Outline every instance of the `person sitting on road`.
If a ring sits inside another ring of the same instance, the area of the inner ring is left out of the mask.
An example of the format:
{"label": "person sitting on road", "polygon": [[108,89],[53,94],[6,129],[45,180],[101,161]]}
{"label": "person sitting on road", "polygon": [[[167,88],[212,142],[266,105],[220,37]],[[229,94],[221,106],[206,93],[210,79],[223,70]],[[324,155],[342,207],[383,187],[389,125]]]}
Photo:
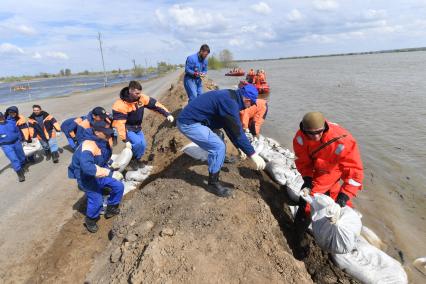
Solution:
{"label": "person sitting on road", "polygon": [[33,112],[29,118],[28,121],[30,137],[33,138],[37,138],[40,142],[44,150],[46,157],[50,158],[51,155],[53,163],[58,163],[59,159],[58,146],[57,139],[56,137],[60,135],[61,130],[59,124],[55,118],[51,115],[43,110],[40,105],[33,105]]}
{"label": "person sitting on road", "polygon": [[25,181],[24,169],[25,161],[25,155],[20,139],[20,131],[16,125],[16,121],[10,117],[6,119],[6,118],[2,112],[0,112],[0,146],[6,156],[10,161],[12,167],[17,174],[19,182]]}
{"label": "person sitting on road", "polygon": [[76,179],[79,187],[85,192],[87,199],[87,205],[85,223],[87,230],[92,233],[97,232],[98,228],[97,222],[103,205],[103,193],[105,188],[110,188],[110,195],[108,199],[107,207],[104,215],[107,219],[119,214],[120,212],[119,206],[124,192],[124,186],[120,179],[124,178],[120,172],[109,169],[109,164],[112,153],[108,140],[114,132],[111,127],[106,121],[95,121],[91,128],[85,129],[83,141],[80,147],[77,148],[73,155],[71,163],[68,168],[68,177],[72,179]]}
{"label": "person sitting on road", "polygon": [[255,151],[253,147],[250,143],[242,128],[239,113],[243,109],[250,106],[255,103],[258,95],[257,89],[252,85],[247,85],[235,90],[222,90],[210,91],[197,98],[183,109],[178,119],[178,128],[184,135],[200,147],[208,152],[208,169],[209,173],[208,186],[208,190],[220,197],[226,197],[232,195],[233,189],[223,186],[219,181],[219,177],[220,171],[225,161],[226,147],[222,139],[217,135],[215,130],[219,130],[223,128],[231,141],[235,146],[243,151],[246,155],[250,156],[256,165],[257,170],[262,170],[265,166],[265,162]]}
{"label": "person sitting on road", "polygon": [[[348,206],[352,207],[352,200],[362,188],[364,174],[362,161],[356,140],[347,130],[337,124],[327,121],[322,113],[318,112],[310,112],[305,115],[293,140],[293,145],[296,157],[295,161],[297,169],[302,176],[304,181],[302,188],[304,194],[313,194],[318,193],[327,194],[337,202],[341,207]],[[294,224],[297,241],[296,245],[303,257],[305,247],[301,244],[304,238],[304,234],[310,223],[310,207],[301,196],[299,203],[299,207],[295,217]]]}
{"label": "person sitting on road", "polygon": [[142,85],[136,81],[131,81],[128,87],[123,88],[120,93],[120,98],[112,105],[113,119],[113,127],[115,127],[121,139],[124,143],[129,142],[131,143],[133,155],[136,160],[140,161],[145,152],[146,144],[145,138],[141,126],[143,120],[144,110],[146,108],[157,112],[163,115],[171,124],[174,120],[174,118],[170,113],[163,105],[153,98],[142,94]]}
{"label": "person sitting on road", "polygon": [[[112,119],[103,107],[96,107],[85,116],[74,118],[70,118],[65,120],[61,125],[61,130],[65,135],[68,141],[68,143],[72,150],[75,150],[81,143],[83,138],[84,130],[91,127],[95,121],[101,121],[103,120],[110,124],[112,123]],[[112,146],[112,137],[109,140],[110,145]]]}
{"label": "person sitting on road", "polygon": [[19,114],[19,109],[15,106],[11,106],[6,109],[5,115],[6,119],[10,118],[16,121],[16,126],[19,128],[20,132],[20,141],[30,143],[31,139],[29,133],[29,128],[27,122],[27,120],[23,115]]}

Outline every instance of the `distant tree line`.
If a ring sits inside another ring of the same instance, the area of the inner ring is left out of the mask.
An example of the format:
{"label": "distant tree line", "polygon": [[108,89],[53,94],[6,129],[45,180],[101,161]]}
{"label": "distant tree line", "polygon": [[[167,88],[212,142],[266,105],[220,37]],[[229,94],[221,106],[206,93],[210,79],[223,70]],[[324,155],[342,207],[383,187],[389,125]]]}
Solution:
{"label": "distant tree line", "polygon": [[227,49],[223,49],[225,50],[220,51],[219,56],[214,54],[208,57],[208,68],[214,70],[215,70],[223,68],[230,68],[235,67],[234,60],[232,52]]}

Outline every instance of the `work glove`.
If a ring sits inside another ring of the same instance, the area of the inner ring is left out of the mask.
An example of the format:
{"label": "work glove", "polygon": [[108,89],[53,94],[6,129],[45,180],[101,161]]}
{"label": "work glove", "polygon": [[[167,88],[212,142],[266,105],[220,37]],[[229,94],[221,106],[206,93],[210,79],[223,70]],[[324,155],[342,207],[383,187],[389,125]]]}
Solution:
{"label": "work glove", "polygon": [[23,142],[22,143],[23,148],[24,147],[28,145],[29,144],[25,141]]}
{"label": "work glove", "polygon": [[119,181],[124,179],[123,174],[118,171],[114,171],[112,175],[112,179],[113,178]]}
{"label": "work glove", "polygon": [[126,142],[125,145],[126,143],[126,148],[130,149],[131,151],[132,147],[132,146],[130,142]]}
{"label": "work glove", "polygon": [[166,119],[171,123],[175,122],[174,121],[174,117],[172,115],[168,115]]}
{"label": "work glove", "polygon": [[57,131],[56,134],[57,137],[60,137],[62,133],[63,132]]}
{"label": "work glove", "polygon": [[266,164],[263,158],[261,157],[256,153],[254,153],[251,157],[252,161],[255,163],[257,171],[258,170],[263,170],[265,168]]}
{"label": "work glove", "polygon": [[303,189],[306,188],[312,189],[313,185],[313,178],[309,176],[304,176],[303,178],[304,182],[301,188]]}
{"label": "work glove", "polygon": [[240,158],[241,160],[245,160],[247,157],[247,155],[240,149],[238,149]]}
{"label": "work glove", "polygon": [[245,132],[246,133],[250,133],[250,130],[248,128],[244,130]]}
{"label": "work glove", "polygon": [[201,74],[197,71],[195,71],[193,76],[195,77],[199,77],[200,75]]}
{"label": "work glove", "polygon": [[340,192],[337,197],[336,202],[340,207],[345,207],[350,198],[349,197],[349,196],[342,192]]}

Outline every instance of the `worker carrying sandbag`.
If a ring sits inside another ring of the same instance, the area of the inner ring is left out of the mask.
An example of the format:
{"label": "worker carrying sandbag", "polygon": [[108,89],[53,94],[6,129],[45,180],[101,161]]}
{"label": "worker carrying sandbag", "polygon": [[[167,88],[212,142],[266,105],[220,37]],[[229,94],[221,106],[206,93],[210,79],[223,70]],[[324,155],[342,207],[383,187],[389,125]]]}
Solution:
{"label": "worker carrying sandbag", "polygon": [[219,173],[224,163],[226,151],[226,146],[221,137],[219,137],[216,130],[224,129],[231,142],[253,160],[256,165],[257,170],[263,170],[265,167],[265,162],[254,149],[250,143],[242,128],[239,114],[241,110],[254,104],[258,96],[258,92],[256,88],[250,84],[236,90],[219,90],[207,92],[195,99],[183,109],[178,119],[178,128],[184,135],[204,150],[208,151],[208,166],[209,174],[208,187],[209,191],[221,197],[226,197],[231,195],[233,190],[223,185],[219,182]]}
{"label": "worker carrying sandbag", "polygon": [[[78,145],[82,143],[83,138],[84,130],[91,127],[95,121],[105,121],[110,124],[112,123],[112,119],[103,107],[98,106],[92,109],[87,115],[83,116],[70,118],[65,120],[61,125],[61,129],[68,141],[69,145],[73,151],[78,147]],[[113,138],[111,137],[109,140],[110,145],[112,146],[113,142],[112,143]]]}
{"label": "worker carrying sandbag", "polygon": [[265,120],[268,110],[268,106],[266,98],[258,98],[255,104],[245,109],[240,112],[240,116],[243,129],[247,133],[251,133],[254,137],[259,137],[261,128]]}
{"label": "worker carrying sandbag", "polygon": [[[342,207],[347,205],[352,207],[351,199],[356,196],[358,191],[362,189],[363,175],[363,167],[358,147],[355,139],[347,130],[334,123],[327,121],[322,113],[318,112],[309,112],[304,116],[299,129],[293,140],[293,145],[296,157],[295,161],[297,169],[303,177],[304,183],[301,190],[309,191],[311,195],[318,193],[329,195],[338,204]],[[294,223],[296,235],[296,249],[300,258],[303,258],[306,254],[303,242],[305,232],[311,222],[310,215],[310,206],[308,206],[302,197],[299,202],[299,208],[296,214]]]}
{"label": "worker carrying sandbag", "polygon": [[0,146],[8,159],[10,160],[12,167],[18,176],[19,182],[25,181],[24,170],[25,160],[25,155],[20,139],[20,131],[16,125],[16,121],[12,118],[5,119],[4,113],[0,112]]}
{"label": "worker carrying sandbag", "polygon": [[128,87],[123,88],[120,93],[120,98],[112,105],[113,119],[113,127],[115,127],[121,139],[124,143],[129,142],[131,143],[134,158],[139,162],[145,152],[146,146],[146,142],[141,125],[143,120],[144,110],[146,108],[157,112],[163,115],[171,124],[174,120],[174,118],[170,113],[166,107],[153,98],[142,94],[142,85],[136,81],[131,81]]}
{"label": "worker carrying sandbag", "polygon": [[87,198],[87,205],[85,223],[86,227],[89,232],[94,233],[98,230],[97,222],[103,205],[103,190],[107,188],[111,189],[105,214],[105,218],[110,218],[120,213],[119,206],[123,196],[124,186],[120,180],[123,179],[122,174],[109,168],[109,164],[112,153],[108,140],[113,134],[113,130],[109,124],[104,121],[96,121],[91,128],[85,130],[83,141],[81,145],[77,148],[73,155],[71,163],[68,169],[68,176],[72,179],[76,179],[80,188],[85,191]]}

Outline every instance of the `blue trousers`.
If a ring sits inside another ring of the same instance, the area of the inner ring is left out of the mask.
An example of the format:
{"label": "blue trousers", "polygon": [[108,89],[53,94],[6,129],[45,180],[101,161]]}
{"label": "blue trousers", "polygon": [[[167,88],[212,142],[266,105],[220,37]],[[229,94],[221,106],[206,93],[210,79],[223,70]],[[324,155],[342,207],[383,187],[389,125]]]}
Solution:
{"label": "blue trousers", "polygon": [[[90,218],[98,218],[100,214],[101,210],[103,206],[103,189],[107,187],[111,189],[110,195],[108,201],[108,205],[116,205],[120,203],[122,199],[124,191],[124,186],[122,182],[115,179],[111,177],[105,177],[96,179],[97,187],[92,189],[85,189],[87,199],[87,203],[86,216]],[[82,187],[80,184],[79,182],[80,187]]]}
{"label": "blue trousers", "polygon": [[200,123],[190,124],[182,124],[178,123],[178,127],[181,132],[188,138],[196,144],[201,148],[208,151],[208,165],[209,173],[216,173],[220,171],[224,163],[226,152],[226,147],[224,143],[217,134],[216,134],[209,128],[205,126]]}
{"label": "blue trousers", "polygon": [[144,155],[146,147],[146,143],[144,135],[142,131],[135,132],[131,131],[127,131],[127,138],[131,144],[132,148],[133,156],[138,160]]}
{"label": "blue trousers", "polygon": [[56,137],[54,138],[50,138],[47,142],[43,140],[40,140],[40,142],[42,146],[45,151],[56,152],[59,150]]}
{"label": "blue trousers", "polygon": [[26,159],[21,142],[18,139],[15,143],[7,145],[2,145],[1,147],[6,156],[10,161],[13,169],[17,172],[22,169],[22,168],[25,163],[25,159]]}
{"label": "blue trousers", "polygon": [[201,78],[192,78],[188,76],[185,76],[184,79],[184,86],[188,96],[189,102],[190,102],[203,93],[202,81]]}
{"label": "blue trousers", "polygon": [[67,135],[65,135],[67,139],[69,146],[73,149],[71,150],[75,150],[78,146],[78,143],[74,142],[74,140],[71,136]]}

